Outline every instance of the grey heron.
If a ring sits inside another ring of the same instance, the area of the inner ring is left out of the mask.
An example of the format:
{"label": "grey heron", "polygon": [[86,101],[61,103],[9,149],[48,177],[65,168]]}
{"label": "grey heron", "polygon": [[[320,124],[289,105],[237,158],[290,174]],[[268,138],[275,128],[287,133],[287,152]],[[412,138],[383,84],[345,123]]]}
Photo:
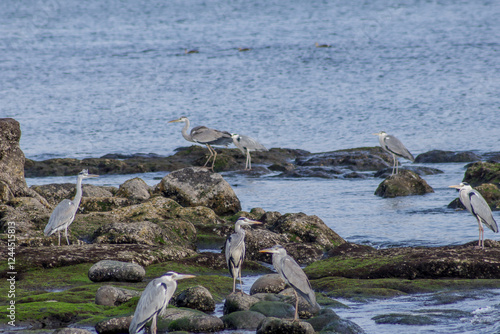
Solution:
{"label": "grey heron", "polygon": [[190,133],[187,132],[190,126],[190,122],[188,118],[183,116],[178,119],[170,121],[168,123],[180,122],[184,122],[185,124],[182,130],[182,134],[184,138],[188,141],[206,145],[209,151],[210,155],[206,162],[204,165],[204,168],[213,157],[212,165],[210,169],[213,170],[217,154],[217,152],[210,146],[213,145],[221,146],[219,145],[228,146],[232,141],[230,132],[216,130],[203,126],[198,126],[191,129]]}
{"label": "grey heron", "polygon": [[50,216],[49,221],[44,230],[44,235],[49,236],[58,231],[58,244],[60,247],[60,233],[64,229],[67,242],[69,246],[68,232],[68,228],[74,219],[82,198],[82,180],[88,178],[98,177],[98,175],[88,174],[88,170],[83,169],[79,174],[78,173],[76,187],[76,194],[73,200],[65,199],[58,204]]}
{"label": "grey heron", "polygon": [[241,226],[254,225],[263,223],[253,220],[251,220],[245,217],[239,217],[235,224],[235,233],[231,234],[227,239],[225,245],[225,255],[228,267],[230,273],[233,278],[233,292],[237,291],[236,290],[236,280],[239,276],[240,282],[240,288],[242,293],[243,291],[241,273],[242,264],[244,260],[245,254],[245,231]]}
{"label": "grey heron", "polygon": [[394,136],[390,135],[383,131],[377,133],[373,133],[379,137],[379,142],[382,148],[386,151],[392,154],[394,163],[393,164],[392,175],[394,175],[394,170],[396,167],[396,174],[398,174],[398,161],[396,156],[402,157],[413,162],[415,159],[411,153],[406,148],[399,139]]}
{"label": "grey heron", "polygon": [[454,188],[459,190],[459,196],[460,200],[465,207],[477,220],[479,227],[479,239],[478,246],[484,249],[484,231],[483,224],[490,228],[493,232],[498,233],[499,229],[497,224],[494,218],[493,218],[491,209],[483,197],[478,191],[474,189],[466,182],[463,182],[458,185],[449,186],[450,188]]}
{"label": "grey heron", "polygon": [[177,281],[183,279],[196,277],[192,275],[181,274],[171,271],[149,282],[142,294],[137,305],[133,318],[129,327],[129,333],[134,334],[141,331],[149,320],[152,320],[151,329],[151,333],[155,334],[157,329],[156,322],[157,316],[162,314],[166,310],[167,306],[177,287]]}
{"label": "grey heron", "polygon": [[274,267],[286,283],[294,289],[296,300],[294,321],[298,320],[298,305],[299,299],[298,295],[302,296],[311,306],[319,309],[314,292],[306,275],[304,272],[292,257],[288,255],[285,249],[281,245],[276,245],[271,248],[260,250],[260,252],[268,253],[272,253],[272,262]]}
{"label": "grey heron", "polygon": [[231,134],[232,140],[235,145],[246,157],[246,161],[245,170],[251,170],[251,160],[250,151],[268,151],[265,147],[254,139],[245,135]]}

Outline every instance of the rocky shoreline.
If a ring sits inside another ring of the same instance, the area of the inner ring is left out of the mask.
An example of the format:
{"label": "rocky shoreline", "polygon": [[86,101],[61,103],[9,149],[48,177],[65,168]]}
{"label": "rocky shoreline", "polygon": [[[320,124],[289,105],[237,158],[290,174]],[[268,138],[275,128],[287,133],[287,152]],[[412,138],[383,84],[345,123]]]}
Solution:
{"label": "rocky shoreline", "polygon": [[[475,241],[459,246],[428,248],[397,248],[377,250],[367,246],[351,244],[325,225],[319,217],[300,213],[283,213],[255,208],[248,212],[241,211],[240,201],[221,175],[196,166],[204,163],[206,150],[197,146],[180,149],[170,158],[151,155],[120,156],[112,155],[94,159],[54,159],[43,161],[26,160],[19,147],[20,125],[12,119],[1,119],[0,127],[0,231],[5,232],[9,222],[16,222],[16,253],[17,323],[27,328],[50,332],[64,327],[93,328],[99,333],[118,332],[128,326],[140,293],[148,281],[169,270],[198,275],[193,281],[180,283],[173,307],[159,324],[159,330],[198,332],[217,331],[223,329],[250,329],[262,333],[309,333],[316,332],[363,333],[359,326],[338,316],[330,308],[341,307],[333,298],[386,298],[404,294],[484,287],[500,287],[500,242],[485,240],[486,250],[475,249]],[[377,147],[319,153],[290,149],[275,149],[251,154],[255,170],[243,171],[245,159],[237,149],[220,149],[215,171],[247,173],[253,176],[275,173],[277,177],[363,178],[383,177],[376,195],[387,197],[423,194],[432,190],[421,177],[440,172],[431,166],[403,170],[397,177],[387,176],[393,158]],[[270,263],[270,256],[257,251],[280,243],[303,266],[323,308],[317,315],[302,307],[301,316],[308,321],[293,325],[281,319],[289,317],[290,306],[295,303],[283,283],[272,279],[252,288],[249,296],[230,294],[233,280],[229,278],[223,253],[199,253],[199,245],[209,242],[216,248],[221,248],[227,235],[232,232],[235,220],[242,216],[261,221],[264,225],[248,229],[246,238],[247,252],[243,275],[266,275],[271,271],[261,263]],[[27,187],[24,177],[75,175],[84,168],[98,174],[121,174],[163,171],[170,172],[153,188],[139,178],[128,180],[118,188],[83,185],[83,201],[70,230],[70,245],[57,246],[57,236],[44,237],[43,230],[54,207],[63,199],[74,197],[75,184],[57,184]],[[500,155],[493,152],[481,157],[472,152],[431,151],[420,155],[415,159],[422,164],[437,162],[469,162],[464,179],[480,191],[493,209],[500,209]],[[103,280],[94,279],[108,275],[90,270],[104,261],[116,261],[135,268],[133,280],[121,276]],[[2,233],[0,240],[2,255],[0,277],[7,278],[8,234]],[[215,317],[212,309],[205,306],[224,302],[224,317]],[[0,293],[7,295],[7,288],[0,288]],[[0,314],[8,316],[4,309]]]}

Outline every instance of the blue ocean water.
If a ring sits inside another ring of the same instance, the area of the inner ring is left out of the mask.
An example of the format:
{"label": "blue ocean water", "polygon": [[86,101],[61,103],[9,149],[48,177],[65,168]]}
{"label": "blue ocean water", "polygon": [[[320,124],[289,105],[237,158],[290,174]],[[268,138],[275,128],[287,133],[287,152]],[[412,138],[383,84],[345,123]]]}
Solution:
{"label": "blue ocean water", "polygon": [[[298,148],[314,152],[379,145],[372,133],[384,130],[397,136],[415,156],[433,149],[484,152],[500,151],[500,19],[500,3],[496,1],[286,1],[143,1],[7,0],[0,3],[0,117],[13,117],[22,124],[21,148],[28,158],[39,160],[56,157],[98,157],[108,153],[152,153],[167,155],[188,144],[180,134],[181,125],[166,123],[183,115],[190,117],[193,126],[201,125],[252,136],[268,147]],[[378,247],[407,246],[432,246],[464,243],[477,239],[477,226],[472,216],[445,208],[457,195],[446,186],[462,181],[464,164],[431,165],[442,170],[443,174],[423,176],[436,192],[428,195],[384,200],[372,194],[382,180],[371,177],[364,179],[283,179],[270,176],[251,178],[232,174],[225,176],[234,188],[245,210],[257,207],[280,212],[303,212],[317,215],[345,239]],[[487,320],[471,328],[463,322],[416,329],[421,333],[472,333],[479,328],[484,334],[499,330]],[[351,316],[370,332],[384,333],[401,332],[401,326],[376,325],[370,320],[379,304],[371,304]],[[454,307],[474,313],[475,319],[486,314],[499,321],[498,312],[480,312],[478,304],[464,302]],[[103,176],[88,182],[117,186],[133,176]],[[49,178],[27,179],[29,185],[58,182],[73,182],[73,178]],[[158,183],[162,173],[138,174],[151,185]],[[408,299],[392,301],[380,309],[396,309],[408,303]],[[498,311],[500,300],[484,296],[485,306]],[[486,237],[498,240],[498,236],[487,230]],[[314,43],[329,44],[329,48],[317,48]],[[411,302],[409,307],[420,308],[420,304]],[[251,48],[242,53],[237,48]],[[194,48],[198,53],[186,54]]]}

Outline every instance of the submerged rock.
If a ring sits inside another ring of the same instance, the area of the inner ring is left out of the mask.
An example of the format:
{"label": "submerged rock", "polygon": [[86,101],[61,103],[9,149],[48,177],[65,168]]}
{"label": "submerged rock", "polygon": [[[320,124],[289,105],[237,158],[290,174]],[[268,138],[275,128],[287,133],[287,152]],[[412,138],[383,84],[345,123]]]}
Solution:
{"label": "submerged rock", "polygon": [[88,276],[91,281],[96,282],[110,281],[125,282],[138,282],[142,281],[145,275],[145,271],[143,267],[138,264],[118,261],[108,260],[102,260],[95,264],[89,269]]}
{"label": "submerged rock", "polygon": [[421,195],[434,192],[434,190],[428,185],[426,181],[417,174],[408,170],[404,170],[399,170],[399,173],[391,176],[385,179],[378,187],[374,194],[382,197],[393,197],[415,195]]}
{"label": "submerged rock", "polygon": [[211,208],[217,215],[229,215],[234,214],[241,210],[241,205],[239,200],[230,186],[219,174],[211,172],[205,168],[194,167],[190,167],[179,170],[173,172],[164,177],[162,181],[157,186],[157,191],[166,197],[171,198],[183,206],[205,206]]}
{"label": "submerged rock", "polygon": [[416,163],[439,163],[462,162],[471,162],[481,160],[479,156],[472,152],[468,151],[457,152],[449,151],[437,150],[434,150],[418,155],[415,160]]}

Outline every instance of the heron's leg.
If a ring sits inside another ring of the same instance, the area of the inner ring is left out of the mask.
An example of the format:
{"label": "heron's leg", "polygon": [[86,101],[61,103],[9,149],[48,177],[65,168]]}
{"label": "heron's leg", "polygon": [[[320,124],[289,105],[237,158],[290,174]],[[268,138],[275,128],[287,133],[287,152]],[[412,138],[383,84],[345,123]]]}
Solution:
{"label": "heron's leg", "polygon": [[65,235],[67,242],[68,245],[70,245],[68,237],[68,233],[67,235],[68,231],[68,226],[66,226],[65,231]]}
{"label": "heron's leg", "polygon": [[217,151],[216,153],[215,149],[212,148],[212,149],[214,153],[213,159],[212,163],[211,170],[214,171],[214,166],[216,159],[217,155]]}
{"label": "heron's leg", "polygon": [[298,311],[299,297],[295,289],[294,288],[294,293],[296,298],[295,311],[294,320],[292,321],[298,321],[299,319],[298,315]]}
{"label": "heron's leg", "polygon": [[60,231],[58,231],[58,246],[62,245],[61,244],[60,242],[61,238]]}
{"label": "heron's leg", "polygon": [[151,330],[151,334],[156,334],[157,330],[157,325],[156,323],[157,317],[156,313],[155,313],[152,318]]}
{"label": "heron's leg", "polygon": [[246,169],[251,170],[251,157],[250,152],[247,148],[247,154]]}
{"label": "heron's leg", "polygon": [[242,279],[241,274],[241,266],[238,271],[239,278],[240,282],[240,291],[243,295]]}
{"label": "heron's leg", "polygon": [[209,157],[205,163],[203,167],[207,167],[206,166],[210,160],[213,156],[214,152],[213,154],[213,150],[210,145],[206,144],[207,148],[208,149],[210,154],[209,153]]}

